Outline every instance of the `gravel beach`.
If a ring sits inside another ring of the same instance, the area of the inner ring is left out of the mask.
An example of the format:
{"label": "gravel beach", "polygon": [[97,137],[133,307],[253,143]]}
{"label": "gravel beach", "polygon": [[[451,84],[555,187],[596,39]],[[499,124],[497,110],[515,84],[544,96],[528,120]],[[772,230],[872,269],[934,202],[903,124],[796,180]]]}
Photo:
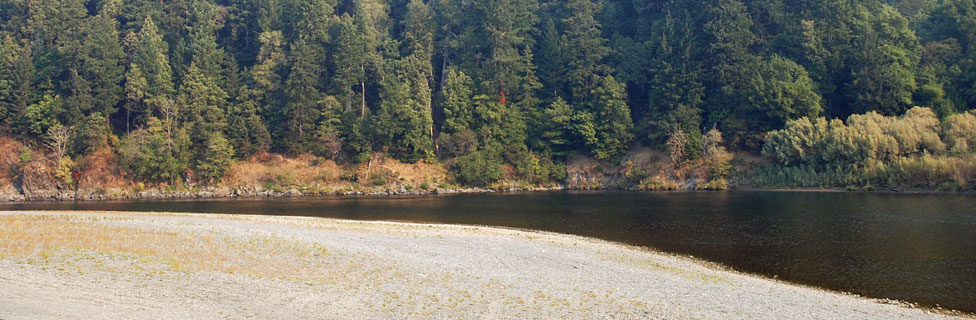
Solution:
{"label": "gravel beach", "polygon": [[0,212],[0,319],[210,319],[214,318],[331,319],[820,319],[934,319],[954,316],[882,301],[794,285],[732,271],[695,260],[593,239],[557,234],[484,227],[338,220],[315,218],[187,214],[154,214],[99,212]]}

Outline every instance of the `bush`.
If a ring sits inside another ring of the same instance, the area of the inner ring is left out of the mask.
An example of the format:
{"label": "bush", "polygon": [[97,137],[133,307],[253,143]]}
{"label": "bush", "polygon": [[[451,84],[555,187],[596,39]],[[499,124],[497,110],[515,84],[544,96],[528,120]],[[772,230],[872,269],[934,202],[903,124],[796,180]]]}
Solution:
{"label": "bush", "polygon": [[671,191],[680,189],[680,185],[675,181],[658,176],[646,179],[639,184],[638,188],[642,190],[657,191]]}
{"label": "bush", "polygon": [[942,130],[944,140],[951,151],[958,153],[963,153],[976,150],[976,116],[971,112],[956,114],[946,117]]}
{"label": "bush", "polygon": [[716,179],[710,180],[704,183],[699,184],[697,187],[700,190],[728,190],[728,181],[723,178]]}
{"label": "bush", "polygon": [[18,157],[18,162],[19,160],[20,164],[25,164],[32,161],[33,159],[32,150],[27,146],[23,146],[25,147],[22,147],[21,151]]}
{"label": "bush", "polygon": [[452,134],[442,134],[437,140],[440,152],[443,158],[449,158],[466,155],[477,150],[478,146],[478,139],[476,135],[473,131],[466,129]]}
{"label": "bush", "polygon": [[900,157],[890,161],[869,161],[857,166],[843,166],[839,165],[829,166],[823,169],[816,169],[809,165],[790,166],[768,165],[758,168],[754,176],[756,185],[772,187],[836,187],[845,188],[863,185],[865,190],[872,189],[876,186],[890,188],[920,188],[945,190],[954,189],[961,189],[976,182],[976,164],[973,157],[939,156],[925,154],[917,157]]}
{"label": "bush", "polygon": [[184,131],[177,131],[170,137],[161,122],[154,118],[150,118],[147,128],[134,131],[125,137],[122,141],[118,151],[120,156],[120,160],[125,170],[138,179],[156,181],[166,181],[175,182],[188,167],[189,162],[188,156],[189,139]]}
{"label": "bush", "polygon": [[[953,151],[960,153],[970,151],[969,145],[976,142],[976,117],[970,114],[951,115],[944,123],[940,123],[934,112],[930,108],[914,107],[899,117],[887,117],[874,112],[858,115],[852,115],[844,122],[837,120],[828,121],[823,118],[790,120],[783,129],[769,132],[762,152],[763,156],[785,166],[808,165],[819,171],[825,171],[829,166],[840,165],[851,167],[861,167],[876,160],[886,163],[903,158],[917,158],[927,154],[935,155],[943,154],[948,145]],[[940,137],[940,133],[944,136],[945,142]]]}
{"label": "bush", "polygon": [[344,171],[339,175],[339,179],[343,181],[353,182],[357,182],[358,180],[358,176],[355,172],[349,171]]}
{"label": "bush", "polygon": [[521,179],[533,184],[540,184],[563,180],[567,175],[564,164],[554,162],[548,157],[541,157],[531,152],[527,152],[521,154],[520,158],[516,163],[516,172]]}
{"label": "bush", "polygon": [[197,173],[208,182],[218,182],[225,174],[234,156],[234,150],[227,139],[221,134],[217,133],[210,138],[201,160],[198,160],[195,167]]}
{"label": "bush", "polygon": [[387,184],[387,179],[383,177],[375,177],[370,180],[372,185],[375,186],[382,186]]}
{"label": "bush", "polygon": [[452,170],[456,180],[461,184],[475,186],[484,187],[501,179],[503,174],[500,161],[497,157],[491,156],[483,151],[478,151],[457,158]]}
{"label": "bush", "polygon": [[65,156],[59,160],[55,168],[54,175],[60,187],[67,188],[72,188],[75,184],[74,178],[72,172],[76,164],[71,158],[70,156]]}

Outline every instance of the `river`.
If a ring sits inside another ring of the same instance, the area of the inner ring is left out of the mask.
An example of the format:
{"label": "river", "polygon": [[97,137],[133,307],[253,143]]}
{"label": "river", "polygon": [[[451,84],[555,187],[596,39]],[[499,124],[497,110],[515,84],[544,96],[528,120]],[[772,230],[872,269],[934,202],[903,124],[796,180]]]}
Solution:
{"label": "river", "polygon": [[156,211],[308,216],[364,220],[377,220],[498,226],[548,231],[593,237],[685,255],[722,264],[737,270],[773,277],[786,281],[879,298],[889,298],[976,313],[976,195],[749,191],[656,193],[615,191],[611,192],[555,192],[476,194],[376,198],[364,197],[315,197],[264,199],[236,199],[54,203],[0,203],[0,210],[91,210]]}

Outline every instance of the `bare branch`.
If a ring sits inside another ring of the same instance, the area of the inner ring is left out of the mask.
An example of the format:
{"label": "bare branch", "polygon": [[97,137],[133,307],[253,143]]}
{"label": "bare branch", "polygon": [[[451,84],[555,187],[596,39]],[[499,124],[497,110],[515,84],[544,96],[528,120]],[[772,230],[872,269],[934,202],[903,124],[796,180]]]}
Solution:
{"label": "bare branch", "polygon": [[55,155],[57,160],[59,161],[64,158],[70,145],[71,133],[69,128],[60,125],[56,125],[48,130],[48,136],[44,143]]}

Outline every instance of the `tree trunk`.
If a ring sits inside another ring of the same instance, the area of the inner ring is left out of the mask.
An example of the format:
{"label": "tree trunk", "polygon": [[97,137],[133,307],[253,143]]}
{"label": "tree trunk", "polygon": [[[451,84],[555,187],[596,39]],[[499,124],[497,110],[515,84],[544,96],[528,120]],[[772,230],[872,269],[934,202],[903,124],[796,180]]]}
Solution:
{"label": "tree trunk", "polygon": [[432,140],[433,145],[434,143],[435,152],[437,151],[438,147],[435,140],[434,123],[434,114],[432,101],[433,99],[433,95],[432,92],[430,97],[428,97],[427,106],[429,114],[431,118],[431,121],[429,129],[429,133]]}
{"label": "tree trunk", "polygon": [[[373,161],[372,157],[371,157],[368,162],[367,170],[366,171],[364,180],[368,180],[369,179],[370,169],[371,171],[371,166]],[[364,182],[365,184],[365,181]]]}
{"label": "tree trunk", "polygon": [[361,81],[361,98],[362,96],[361,105],[361,118],[365,118],[366,114],[366,106],[365,89],[365,85],[364,81]]}
{"label": "tree trunk", "polygon": [[[365,80],[361,79],[360,83],[361,89],[361,118],[365,118],[366,114],[366,107],[365,86]],[[361,65],[361,69],[363,73],[363,77],[365,77],[365,65]]]}

